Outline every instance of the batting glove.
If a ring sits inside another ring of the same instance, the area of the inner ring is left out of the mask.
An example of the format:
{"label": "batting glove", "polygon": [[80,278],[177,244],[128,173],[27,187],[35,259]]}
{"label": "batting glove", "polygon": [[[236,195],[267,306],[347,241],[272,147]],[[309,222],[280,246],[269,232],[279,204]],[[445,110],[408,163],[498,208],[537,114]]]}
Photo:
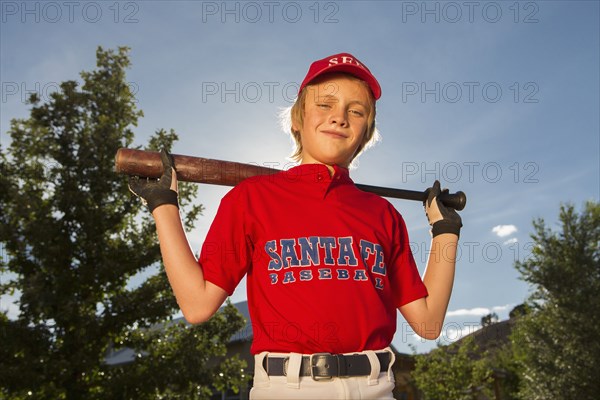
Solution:
{"label": "batting glove", "polygon": [[427,189],[428,193],[428,197],[424,202],[425,213],[431,226],[431,231],[432,237],[445,233],[451,233],[459,236],[460,230],[463,225],[460,217],[457,212],[453,209],[445,206],[439,199],[440,194],[448,192],[448,189],[440,190],[440,183],[437,179],[431,188]]}
{"label": "batting glove", "polygon": [[174,169],[173,157],[164,149],[161,150],[161,158],[163,166],[163,175],[158,179],[141,178],[137,176],[130,177],[129,182],[129,190],[135,195],[141,199],[143,204],[146,205],[151,212],[158,206],[166,204],[171,204],[178,207],[178,195],[175,184],[175,191],[171,188],[173,179],[172,176]]}

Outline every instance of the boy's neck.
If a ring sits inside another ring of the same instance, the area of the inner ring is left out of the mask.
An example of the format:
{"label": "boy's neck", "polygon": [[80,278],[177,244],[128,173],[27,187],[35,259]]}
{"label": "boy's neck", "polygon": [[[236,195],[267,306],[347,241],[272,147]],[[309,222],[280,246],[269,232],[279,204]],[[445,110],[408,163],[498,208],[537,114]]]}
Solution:
{"label": "boy's neck", "polygon": [[336,174],[335,167],[336,166],[328,164],[320,162],[314,161],[310,162],[302,162],[299,164],[320,164],[326,166],[329,173],[330,177],[332,177]]}
{"label": "boy's neck", "polygon": [[333,177],[335,173],[335,170],[333,166],[331,165],[325,164],[323,164],[327,167],[330,177]]}

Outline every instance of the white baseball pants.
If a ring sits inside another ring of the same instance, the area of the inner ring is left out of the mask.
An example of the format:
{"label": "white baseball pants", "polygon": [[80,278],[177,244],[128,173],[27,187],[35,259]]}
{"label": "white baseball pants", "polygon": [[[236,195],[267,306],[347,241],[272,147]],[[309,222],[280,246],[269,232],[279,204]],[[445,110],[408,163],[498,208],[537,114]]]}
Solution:
{"label": "white baseball pants", "polygon": [[[314,380],[309,376],[300,376],[300,367],[303,354],[293,353],[273,353],[265,352],[255,355],[255,366],[254,383],[250,393],[250,400],[269,399],[273,400],[292,399],[317,399],[321,400],[334,399],[372,399],[393,400],[392,392],[395,386],[395,382],[392,368],[395,357],[390,347],[379,351],[365,351],[361,353],[368,356],[371,366],[371,372],[370,376],[346,377],[337,377],[327,380]],[[289,357],[286,376],[269,376],[262,363],[267,355],[278,357]],[[376,352],[391,352],[391,362],[386,371],[380,371],[380,364]]]}

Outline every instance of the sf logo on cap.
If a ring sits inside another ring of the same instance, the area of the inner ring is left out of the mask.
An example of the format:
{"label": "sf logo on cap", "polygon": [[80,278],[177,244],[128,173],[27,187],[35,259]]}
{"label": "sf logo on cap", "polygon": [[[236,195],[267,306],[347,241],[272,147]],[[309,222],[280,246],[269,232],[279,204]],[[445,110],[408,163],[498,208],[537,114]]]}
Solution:
{"label": "sf logo on cap", "polygon": [[340,57],[336,57],[329,59],[329,66],[335,65],[339,64],[339,58],[341,58],[341,63],[346,64],[354,64],[362,68],[364,67],[357,61],[354,58],[346,56],[342,56]]}

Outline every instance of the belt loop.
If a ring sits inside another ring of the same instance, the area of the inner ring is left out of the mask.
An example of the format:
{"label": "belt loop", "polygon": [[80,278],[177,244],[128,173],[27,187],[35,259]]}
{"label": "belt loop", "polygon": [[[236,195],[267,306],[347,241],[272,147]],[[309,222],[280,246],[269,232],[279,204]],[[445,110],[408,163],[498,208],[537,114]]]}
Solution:
{"label": "belt loop", "polygon": [[284,364],[284,372],[286,376],[287,380],[287,387],[294,389],[300,389],[300,372],[302,360],[302,354],[296,353],[290,353],[287,360],[287,364],[288,365]]}
{"label": "belt loop", "polygon": [[395,358],[396,360],[395,354],[390,347],[383,349],[390,354],[390,362],[388,367],[387,376],[389,382],[395,382],[395,378],[393,368],[394,362],[395,364]]}
{"label": "belt loop", "polygon": [[268,386],[270,379],[267,372],[263,367],[263,363],[264,359],[268,356],[268,352],[265,351],[260,353],[255,355],[255,356],[254,385],[257,386]]}
{"label": "belt loop", "polygon": [[371,372],[366,383],[370,386],[377,385],[378,383],[378,378],[380,373],[381,367],[378,357],[374,351],[369,350],[364,352],[370,361],[371,368]]}

